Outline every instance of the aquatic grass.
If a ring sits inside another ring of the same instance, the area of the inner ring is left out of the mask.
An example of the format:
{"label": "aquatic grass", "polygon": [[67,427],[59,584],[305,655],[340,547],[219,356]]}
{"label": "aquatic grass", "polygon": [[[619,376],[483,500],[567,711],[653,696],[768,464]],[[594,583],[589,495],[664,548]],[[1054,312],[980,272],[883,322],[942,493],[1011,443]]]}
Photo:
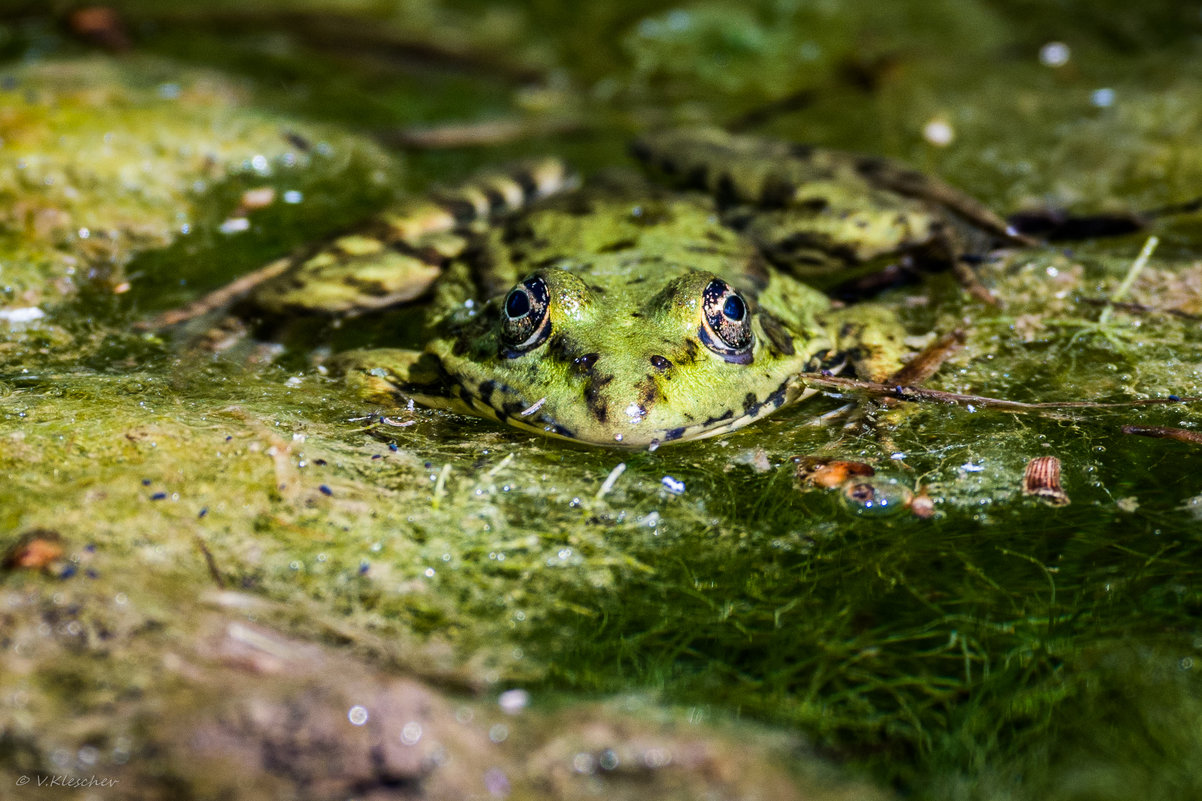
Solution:
{"label": "aquatic grass", "polygon": [[[802,726],[828,746],[867,761],[912,789],[925,783],[923,765],[981,758],[972,749],[1022,760],[1028,749],[1064,728],[1065,710],[1093,685],[1086,661],[1117,646],[1147,660],[1167,646],[1186,653],[1198,647],[1189,633],[1199,596],[1182,592],[1197,574],[1198,541],[1161,541],[1156,517],[1129,518],[1122,540],[1084,534],[1097,529],[1097,507],[1089,506],[1088,489],[1073,485],[1078,505],[1052,519],[1028,502],[989,522],[974,522],[970,503],[934,521],[853,518],[810,525],[776,506],[762,505],[766,517],[737,513],[744,530],[759,532],[755,539],[721,535],[691,540],[654,559],[654,579],[633,577],[589,602],[574,594],[574,604],[594,609],[586,628],[577,630],[570,617],[555,624],[571,626],[573,649],[558,648],[551,675],[583,688],[613,690],[615,682],[646,681],[680,702],[715,705]],[[1126,488],[1140,494],[1175,489],[1144,480]],[[831,499],[811,492],[809,501],[792,503],[789,512]],[[1157,631],[1138,635],[1139,621],[1159,619]],[[1004,698],[1010,712],[979,712]],[[1072,727],[1073,737],[1089,741],[1089,727]],[[1172,618],[1183,628],[1172,634]],[[1196,692],[1189,682],[1179,691]]]}
{"label": "aquatic grass", "polygon": [[[659,610],[683,610],[663,618],[630,620],[631,635],[621,632],[623,658],[598,666],[593,648],[581,655],[590,666],[584,685],[602,675],[629,681],[631,667],[660,684],[672,697],[687,702],[713,704],[800,725],[830,746],[872,762],[900,782],[913,783],[922,772],[915,766],[939,761],[948,739],[964,738],[966,711],[1006,698],[1010,712],[986,722],[969,718],[979,747],[997,755],[1042,741],[1061,720],[1066,699],[1085,690],[1092,681],[1087,672],[1074,670],[1083,637],[1103,650],[1108,639],[1138,651],[1120,623],[1107,626],[1075,605],[1042,601],[1027,605],[1018,616],[991,614],[977,602],[958,612],[932,610],[928,586],[921,596],[912,584],[904,593],[883,593],[893,613],[885,624],[873,628],[862,599],[839,594],[800,605],[795,597],[753,598],[759,615],[732,614],[732,605],[694,591],[652,598],[626,590],[621,595],[634,608],[652,600]],[[780,609],[795,614],[811,606],[808,626],[781,626]],[[920,608],[928,613],[908,623],[897,610]],[[603,618],[612,627],[622,613],[609,608]],[[1019,603],[1021,595],[1010,594],[1000,599],[1007,608]]]}

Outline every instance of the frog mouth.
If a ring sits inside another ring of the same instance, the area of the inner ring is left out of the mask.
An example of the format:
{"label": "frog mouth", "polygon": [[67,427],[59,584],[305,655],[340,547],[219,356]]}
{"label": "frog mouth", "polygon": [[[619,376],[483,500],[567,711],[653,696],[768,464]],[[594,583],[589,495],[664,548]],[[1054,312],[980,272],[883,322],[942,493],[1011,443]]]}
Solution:
{"label": "frog mouth", "polygon": [[576,435],[573,430],[559,423],[543,409],[548,399],[544,396],[528,404],[519,401],[517,392],[510,387],[494,380],[486,380],[475,389],[461,382],[453,384],[453,393],[474,413],[517,428],[572,441],[596,444],[585,438]]}
{"label": "frog mouth", "polygon": [[631,423],[620,430],[608,429],[603,436],[582,432],[561,422],[545,407],[549,399],[545,396],[528,403],[519,400],[516,392],[506,386],[487,381],[474,391],[460,383],[456,385],[456,394],[474,413],[532,433],[596,447],[654,450],[665,444],[702,439],[725,434],[746,426],[784,406],[806,399],[818,392],[794,376],[789,376],[776,389],[761,397],[749,392],[740,404],[734,405],[721,415],[669,428],[645,426],[647,410],[632,400],[625,413]]}
{"label": "frog mouth", "polygon": [[761,399],[749,392],[743,403],[742,413],[737,413],[732,408],[719,417],[711,418],[699,423],[674,428],[662,431],[662,436],[645,443],[650,451],[665,443],[702,439],[729,433],[748,425],[784,406],[795,403],[817,394],[818,390],[808,387],[796,377],[789,377],[778,388]]}

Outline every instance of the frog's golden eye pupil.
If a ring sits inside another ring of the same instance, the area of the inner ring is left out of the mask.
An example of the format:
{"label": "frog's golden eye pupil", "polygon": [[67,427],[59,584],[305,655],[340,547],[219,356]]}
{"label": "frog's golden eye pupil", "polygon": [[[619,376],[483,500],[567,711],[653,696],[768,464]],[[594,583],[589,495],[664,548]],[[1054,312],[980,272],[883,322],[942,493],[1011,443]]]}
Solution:
{"label": "frog's golden eye pupil", "polygon": [[508,293],[502,305],[500,336],[502,344],[502,355],[508,358],[514,358],[536,347],[546,340],[551,330],[548,312],[550,297],[545,281],[540,276],[534,276],[517,285]]}

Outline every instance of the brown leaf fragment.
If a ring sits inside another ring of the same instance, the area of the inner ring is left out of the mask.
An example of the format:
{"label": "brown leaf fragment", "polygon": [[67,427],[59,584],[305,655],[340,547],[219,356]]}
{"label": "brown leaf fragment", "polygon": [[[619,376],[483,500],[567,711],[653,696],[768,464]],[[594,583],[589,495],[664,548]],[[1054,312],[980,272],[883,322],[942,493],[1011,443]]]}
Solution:
{"label": "brown leaf fragment", "polygon": [[964,346],[967,334],[963,329],[956,329],[935,340],[900,369],[891,375],[884,383],[906,386],[917,386],[926,382],[942,365],[949,357]]}
{"label": "brown leaf fragment", "polygon": [[21,536],[5,551],[2,562],[4,568],[12,570],[17,569],[48,570],[64,556],[64,540],[57,531],[46,529],[32,529]]}

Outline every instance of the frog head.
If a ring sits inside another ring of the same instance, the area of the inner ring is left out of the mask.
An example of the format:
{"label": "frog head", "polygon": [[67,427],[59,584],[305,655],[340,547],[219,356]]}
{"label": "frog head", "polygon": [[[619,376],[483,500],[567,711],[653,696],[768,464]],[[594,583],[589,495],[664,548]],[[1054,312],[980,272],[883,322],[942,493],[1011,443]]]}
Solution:
{"label": "frog head", "polygon": [[715,435],[741,427],[796,399],[804,388],[795,378],[825,341],[813,332],[789,331],[778,319],[757,305],[755,288],[738,289],[709,271],[657,263],[654,270],[608,270],[594,263],[587,280],[575,271],[548,267],[530,274],[430,346],[463,399],[478,412],[515,426],[585,443],[634,448]]}

